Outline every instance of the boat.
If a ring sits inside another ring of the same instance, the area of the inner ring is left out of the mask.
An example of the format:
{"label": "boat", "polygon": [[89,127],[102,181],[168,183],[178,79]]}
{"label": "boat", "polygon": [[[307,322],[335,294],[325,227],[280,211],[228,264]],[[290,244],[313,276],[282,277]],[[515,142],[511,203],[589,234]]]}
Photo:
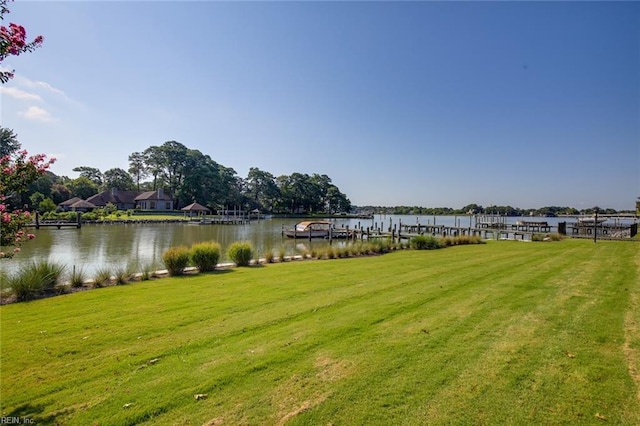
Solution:
{"label": "boat", "polygon": [[598,226],[609,219],[601,216],[596,218],[595,216],[586,216],[584,217],[579,217],[578,220],[578,224],[583,225],[588,225],[593,226],[597,219]]}
{"label": "boat", "polygon": [[283,229],[283,234],[290,238],[304,238],[308,239],[313,238],[336,239],[350,238],[354,236],[354,232],[344,228],[335,229],[331,223],[326,221],[305,221],[297,223],[292,229]]}
{"label": "boat", "polygon": [[284,232],[287,237],[294,238],[329,238],[331,230],[331,223],[326,221],[304,221],[296,224],[293,228],[285,230]]}

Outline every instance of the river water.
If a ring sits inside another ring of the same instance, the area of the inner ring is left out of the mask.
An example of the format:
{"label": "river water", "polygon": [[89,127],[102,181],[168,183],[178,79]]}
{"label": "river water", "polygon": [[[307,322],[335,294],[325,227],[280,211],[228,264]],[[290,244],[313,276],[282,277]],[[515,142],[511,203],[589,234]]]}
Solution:
{"label": "river water", "polygon": [[[64,265],[68,268],[82,268],[88,275],[102,267],[153,265],[162,268],[161,255],[168,248],[181,245],[188,246],[196,242],[217,241],[222,247],[222,262],[227,261],[224,251],[234,241],[250,241],[260,257],[270,250],[277,256],[282,250],[287,256],[299,254],[306,250],[317,249],[328,244],[325,240],[288,239],[282,235],[283,228],[293,227],[300,219],[285,219],[276,218],[257,221],[242,225],[139,224],[101,225],[84,224],[81,228],[43,228],[33,231],[37,238],[24,244],[20,253],[10,260],[3,260],[0,265],[6,272],[13,273],[23,265],[36,260],[47,260]],[[330,219],[336,228],[345,227],[380,228],[384,230],[399,224],[443,225],[468,227],[475,225],[475,218],[468,216],[418,216],[376,215],[371,219]],[[550,218],[527,218],[527,220],[545,220],[552,226],[568,219]],[[507,223],[514,223],[521,218],[509,217]],[[332,244],[346,244],[335,240]]]}

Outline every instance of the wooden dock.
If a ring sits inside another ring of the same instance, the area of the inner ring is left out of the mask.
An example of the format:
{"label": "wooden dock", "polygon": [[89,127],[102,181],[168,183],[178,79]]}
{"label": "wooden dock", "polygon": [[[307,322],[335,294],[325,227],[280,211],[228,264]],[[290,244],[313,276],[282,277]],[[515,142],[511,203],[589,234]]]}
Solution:
{"label": "wooden dock", "polygon": [[35,214],[35,221],[32,223],[25,226],[30,227],[35,227],[35,229],[39,229],[43,227],[54,227],[58,229],[61,229],[65,227],[70,228],[68,227],[76,228],[80,229],[82,224],[81,217],[81,213],[79,212],[77,213],[75,221],[41,221],[38,211]]}
{"label": "wooden dock", "polygon": [[250,219],[247,217],[236,216],[238,217],[230,216],[207,216],[207,217],[195,220],[190,220],[188,223],[191,225],[242,225],[250,223]]}

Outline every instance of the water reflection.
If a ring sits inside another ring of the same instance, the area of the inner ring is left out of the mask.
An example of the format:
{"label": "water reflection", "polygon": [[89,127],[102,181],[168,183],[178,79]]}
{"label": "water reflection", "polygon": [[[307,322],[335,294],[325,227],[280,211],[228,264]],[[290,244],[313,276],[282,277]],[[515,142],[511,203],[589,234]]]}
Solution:
{"label": "water reflection", "polygon": [[[145,265],[152,263],[160,266],[162,253],[170,247],[182,245],[189,246],[196,242],[217,241],[222,246],[223,254],[221,261],[226,261],[225,250],[232,242],[243,240],[250,241],[261,258],[269,251],[277,255],[282,251],[288,256],[322,248],[329,243],[324,240],[293,240],[282,236],[282,227],[292,227],[299,220],[293,219],[270,219],[241,225],[140,224],[118,225],[85,225],[81,229],[69,228],[64,229],[46,228],[35,231],[37,238],[24,245],[21,252],[12,259],[1,262],[2,268],[10,272],[17,270],[20,266],[33,260],[44,259],[60,263],[69,267],[83,267],[89,275],[100,267],[130,264]],[[333,219],[334,227],[381,227],[385,230],[400,223],[407,224],[416,224],[469,225],[471,219],[467,216],[387,216],[377,215],[372,219]],[[554,227],[557,223],[557,218],[545,218]],[[508,218],[509,223],[520,218]]]}

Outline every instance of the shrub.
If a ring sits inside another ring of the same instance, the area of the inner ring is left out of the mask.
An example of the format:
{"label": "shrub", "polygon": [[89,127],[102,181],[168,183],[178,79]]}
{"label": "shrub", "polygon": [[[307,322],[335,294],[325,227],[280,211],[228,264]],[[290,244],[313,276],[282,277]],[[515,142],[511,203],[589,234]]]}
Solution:
{"label": "shrub", "polygon": [[381,238],[376,238],[372,243],[372,249],[373,253],[380,254],[388,253],[390,250],[390,241],[389,239]]}
{"label": "shrub", "polygon": [[165,268],[168,270],[169,275],[174,276],[182,275],[184,272],[184,270],[188,265],[190,257],[190,253],[189,249],[183,246],[179,246],[177,247],[173,247],[164,252],[162,257]]}
{"label": "shrub", "polygon": [[114,274],[116,285],[122,285],[127,283],[133,279],[134,272],[130,265],[124,266],[119,266],[114,269]]}
{"label": "shrub", "polygon": [[37,261],[26,267],[29,268],[33,268],[35,272],[40,278],[42,282],[42,289],[46,292],[56,292],[56,287],[65,268],[63,265],[58,264],[44,260],[41,261]]}
{"label": "shrub", "polygon": [[98,214],[93,212],[84,212],[86,213],[82,213],[81,218],[85,221],[94,221],[98,219]]}
{"label": "shrub", "polygon": [[538,242],[540,241],[544,241],[545,236],[543,235],[545,234],[535,233],[533,234],[532,235],[531,240],[534,241]]}
{"label": "shrub", "polygon": [[273,263],[274,261],[274,255],[272,250],[270,248],[265,254],[265,259],[266,263]]}
{"label": "shrub", "polygon": [[326,257],[329,259],[335,259],[337,255],[337,254],[336,250],[332,247],[328,247],[326,253]]}
{"label": "shrub", "polygon": [[231,244],[227,251],[227,256],[238,266],[249,266],[253,256],[253,249],[251,243],[244,241],[246,242],[235,242]]}
{"label": "shrub", "polygon": [[76,268],[75,264],[73,266],[72,272],[69,279],[70,284],[74,288],[79,288],[83,286],[86,278],[86,275],[83,267]]}
{"label": "shrub", "polygon": [[410,242],[410,245],[413,249],[420,250],[438,249],[441,248],[440,241],[439,243],[438,239],[432,236],[422,235],[418,235],[420,236],[413,237]]}
{"label": "shrub", "polygon": [[94,281],[94,286],[97,287],[102,287],[110,282],[112,274],[110,269],[105,267],[102,267],[96,271]]}
{"label": "shrub", "polygon": [[195,266],[202,272],[213,271],[219,261],[221,249],[220,245],[216,242],[203,242],[192,245],[190,253],[191,262]]}
{"label": "shrub", "polygon": [[279,260],[280,262],[284,262],[286,259],[286,254],[284,246],[279,249],[279,256],[278,254]]}
{"label": "shrub", "polygon": [[23,266],[16,274],[6,278],[7,283],[11,288],[15,295],[18,301],[30,300],[43,293],[55,291],[59,278],[65,267],[46,261],[39,261]]}

